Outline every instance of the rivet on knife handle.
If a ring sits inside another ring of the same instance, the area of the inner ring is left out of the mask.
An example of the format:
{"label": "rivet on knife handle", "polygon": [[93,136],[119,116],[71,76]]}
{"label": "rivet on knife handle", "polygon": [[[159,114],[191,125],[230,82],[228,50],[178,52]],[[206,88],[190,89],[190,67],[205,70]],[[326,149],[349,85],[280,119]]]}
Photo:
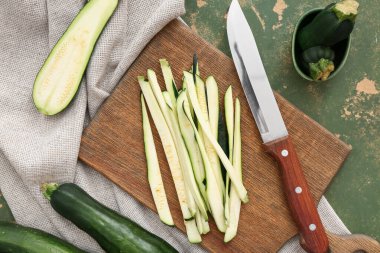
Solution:
{"label": "rivet on knife handle", "polygon": [[263,144],[267,152],[276,159],[281,169],[285,192],[292,215],[295,220],[301,236],[300,243],[305,250],[310,253],[327,253],[329,245],[327,236],[325,232],[316,208],[315,203],[309,191],[307,182],[302,171],[301,166],[290,137],[284,137],[284,138]]}

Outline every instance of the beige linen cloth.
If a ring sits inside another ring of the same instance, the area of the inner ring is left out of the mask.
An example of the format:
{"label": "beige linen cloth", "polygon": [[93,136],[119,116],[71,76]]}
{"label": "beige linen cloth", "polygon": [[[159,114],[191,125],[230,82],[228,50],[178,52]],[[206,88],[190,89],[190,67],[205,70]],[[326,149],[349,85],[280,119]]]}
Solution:
{"label": "beige linen cloth", "polygon": [[[61,237],[90,252],[103,252],[96,242],[68,221],[58,215],[40,193],[40,184],[44,182],[74,182],[82,187],[100,202],[139,223],[146,229],[162,237],[181,252],[204,252],[199,246],[191,245],[182,233],[161,223],[158,216],[143,206],[98,173],[77,161],[82,130],[94,115],[102,103],[110,94],[124,73],[153,36],[171,20],[179,16],[185,12],[183,0],[120,0],[119,6],[100,37],[75,100],[65,111],[56,116],[48,117],[41,114],[34,107],[31,94],[35,76],[52,48],[81,8],[85,5],[85,0],[0,0],[0,188],[8,202],[18,223],[41,229]],[[323,217],[340,232],[347,232],[328,204],[324,201]],[[285,252],[297,252],[297,243],[286,247]]]}

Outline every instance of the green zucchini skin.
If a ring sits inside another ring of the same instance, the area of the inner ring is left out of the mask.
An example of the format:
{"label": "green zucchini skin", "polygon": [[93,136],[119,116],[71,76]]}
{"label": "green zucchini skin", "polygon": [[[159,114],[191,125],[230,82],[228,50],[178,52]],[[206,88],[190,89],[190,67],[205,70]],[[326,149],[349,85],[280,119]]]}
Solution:
{"label": "green zucchini skin", "polygon": [[335,54],[333,50],[329,47],[319,46],[315,47],[313,47],[308,49],[303,52],[302,57],[303,55],[303,60],[307,63],[314,63],[318,62],[321,58],[327,59],[333,61],[334,61],[335,58]]}
{"label": "green zucchini skin", "polygon": [[334,3],[329,5],[324,9],[317,14],[311,22],[302,28],[299,32],[297,36],[297,40],[302,50],[305,50],[317,46],[330,46],[334,45],[343,40],[349,37],[354,27],[356,14],[355,16],[350,15],[346,17],[339,14],[335,8],[336,4]]}
{"label": "green zucchini skin", "polygon": [[177,252],[172,246],[157,236],[147,231],[134,222],[103,205],[94,199],[78,186],[72,183],[65,183],[50,192],[50,201],[53,208],[60,214],[72,222],[78,227],[93,237],[106,252],[111,253],[141,253],[145,252],[154,253],[166,253]]}
{"label": "green zucchini skin", "polygon": [[3,253],[68,253],[86,253],[82,250],[57,237],[37,229],[26,227],[12,223],[0,222],[0,252]]}

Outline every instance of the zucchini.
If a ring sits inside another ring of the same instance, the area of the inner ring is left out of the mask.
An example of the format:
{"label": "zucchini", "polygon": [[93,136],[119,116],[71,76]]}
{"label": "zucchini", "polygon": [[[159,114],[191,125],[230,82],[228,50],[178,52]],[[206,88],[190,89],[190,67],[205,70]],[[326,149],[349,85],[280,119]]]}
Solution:
{"label": "zucchini", "polygon": [[55,236],[34,228],[26,227],[12,223],[2,222],[0,220],[0,252],[5,253],[48,253],[52,252],[63,253],[83,253],[86,252]]}
{"label": "zucchini", "polygon": [[326,80],[335,68],[334,64],[335,54],[333,50],[330,47],[319,46],[313,47],[308,49],[304,51],[302,55],[305,67],[305,68],[309,69],[310,76],[315,80]]}
{"label": "zucchini", "polygon": [[318,62],[321,58],[327,59],[331,61],[334,61],[335,57],[335,52],[329,47],[320,46],[316,46],[308,49],[304,51],[302,55],[303,59],[306,63],[314,63]]}
{"label": "zucchini", "polygon": [[159,216],[162,222],[168,225],[173,226],[174,222],[170,211],[163,183],[158,160],[152,132],[144,99],[142,94],[141,96],[142,114],[143,129],[144,141],[145,152],[147,161],[148,177],[149,184],[151,189],[155,205]]}
{"label": "zucchini", "polygon": [[96,42],[107,22],[113,13],[118,4],[118,0],[91,0],[85,5],[72,22],[66,31],[53,48],[36,77],[33,89],[33,100],[36,107],[40,112],[46,115],[54,115],[66,108],[74,97],[79,87],[83,75],[88,63]]}
{"label": "zucchini", "polygon": [[186,190],[182,172],[174,142],[171,135],[169,128],[161,111],[157,101],[148,82],[144,80],[144,77],[137,77],[143,94],[145,98],[150,112],[158,133],[160,137],[165,154],[169,165],[176,190],[184,220],[191,219],[193,216],[190,211],[187,202]]}
{"label": "zucchini", "polygon": [[312,21],[300,30],[297,36],[297,40],[302,50],[317,46],[332,46],[345,39],[349,36],[353,29],[358,10],[359,4],[354,0],[343,0],[338,3],[329,5],[323,10],[316,15]]}
{"label": "zucchini", "polygon": [[329,78],[330,73],[334,71],[335,67],[334,68],[334,63],[330,60],[322,58],[318,62],[314,63],[309,63],[309,67],[310,75],[311,76],[313,80],[327,80],[328,76]]}
{"label": "zucchini", "polygon": [[[195,243],[201,242],[201,238],[196,226],[194,218],[195,212],[190,209],[190,206],[193,206],[194,200],[189,191],[183,176],[179,159],[173,138],[171,134],[171,127],[166,123],[165,118],[153,93],[151,85],[141,76],[138,79],[140,86],[145,98],[149,109],[158,132],[167,158],[177,193],[185,225],[188,238],[190,242]],[[163,96],[157,96],[160,98],[164,101]],[[167,109],[163,111],[168,115]]]}
{"label": "zucchini", "polygon": [[249,202],[248,201],[248,196],[247,191],[244,186],[241,179],[238,175],[234,168],[215,138],[211,132],[210,127],[208,123],[204,118],[201,111],[195,90],[195,86],[192,74],[184,70],[184,76],[186,80],[189,94],[194,110],[196,116],[206,137],[210,141],[218,155],[228,174],[232,182],[235,186],[239,194],[240,199],[245,203]]}
{"label": "zucchini", "polygon": [[98,202],[78,186],[72,183],[67,183],[60,185],[53,183],[43,185],[44,194],[49,200],[54,210],[64,217],[72,222],[78,227],[93,237],[104,250],[109,253],[130,252],[128,253],[155,252],[160,253],[177,252],[172,246],[159,237],[147,231],[134,222]]}
{"label": "zucchini", "polygon": [[[234,110],[233,106],[232,85],[231,87],[230,85],[225,94],[224,100],[225,114],[226,125],[228,136],[228,149],[229,159],[232,164],[233,151],[234,127]],[[229,205],[230,195],[229,197],[230,191],[230,180],[228,176],[228,174],[226,174],[226,185],[225,206],[225,215],[227,225],[229,222],[229,212],[230,210]]]}
{"label": "zucchini", "polygon": [[186,115],[188,121],[191,125],[194,131],[195,137],[197,141],[202,157],[206,174],[207,185],[206,190],[209,203],[212,215],[219,230],[223,233],[226,229],[226,226],[224,217],[223,200],[220,190],[217,184],[216,178],[211,167],[211,164],[207,155],[205,147],[196,127],[192,119],[185,91],[183,91],[180,95],[177,101],[177,106],[178,114],[182,114]]}
{"label": "zucchini", "polygon": [[159,60],[160,64],[164,79],[167,91],[168,91],[173,104],[175,104],[176,100],[178,96],[178,92],[169,63],[166,59],[161,59]]}
{"label": "zucchini", "polygon": [[[231,188],[229,206],[224,207],[229,209],[229,223],[228,223],[224,239],[224,242],[227,242],[231,240],[236,236],[237,232],[238,224],[240,215],[241,201],[236,190],[233,184]],[[234,130],[233,147],[233,165],[236,170],[241,178],[242,180],[242,174],[241,151],[241,133],[240,124],[241,116],[240,103],[239,99],[236,99],[235,106]]]}
{"label": "zucchini", "polygon": [[[165,119],[171,131],[172,136],[175,144],[183,174],[187,191],[191,191],[190,192],[196,204],[200,210],[205,219],[207,219],[207,209],[203,200],[202,199],[201,194],[198,188],[195,180],[191,163],[190,158],[183,140],[179,129],[177,117],[175,109],[175,104],[172,104],[170,99],[166,100],[162,94],[155,72],[149,69],[147,73],[150,85],[162,111]],[[191,198],[189,195],[188,200],[190,199],[189,203],[189,207],[192,215],[195,215],[196,209],[195,205],[190,205],[192,202]]]}
{"label": "zucchini", "polygon": [[[219,159],[217,154],[213,146],[210,142],[205,136],[199,122],[198,123],[198,130],[206,149],[207,154],[220,191],[222,195],[221,197],[223,198],[225,193],[223,178],[221,172],[221,168]],[[196,80],[196,84],[197,96],[202,114],[207,123],[210,127],[210,131],[211,131],[215,139],[217,139],[217,134],[211,128],[209,114],[208,104],[205,87],[203,80],[197,75],[195,75]],[[208,91],[213,92],[217,92],[209,95],[216,97],[216,101],[218,104],[218,98],[217,87],[215,87]],[[218,120],[218,115],[213,115],[213,121]],[[210,101],[215,107],[215,98],[214,101]],[[216,81],[215,83],[209,85],[216,85]]]}
{"label": "zucchini", "polygon": [[209,210],[208,202],[206,193],[205,176],[205,171],[200,151],[197,142],[195,138],[195,134],[191,125],[187,118],[184,114],[177,110],[178,120],[179,125],[181,133],[183,138],[191,160],[192,166],[197,184],[203,198],[208,209]]}

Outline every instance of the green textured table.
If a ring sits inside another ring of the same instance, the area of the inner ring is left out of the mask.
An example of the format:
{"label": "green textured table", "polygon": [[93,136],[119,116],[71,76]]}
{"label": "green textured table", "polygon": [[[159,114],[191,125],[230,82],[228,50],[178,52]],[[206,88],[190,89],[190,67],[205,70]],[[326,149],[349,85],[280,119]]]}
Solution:
{"label": "green textured table", "polygon": [[[352,152],[342,169],[333,181],[326,194],[329,201],[343,221],[353,233],[364,233],[380,240],[380,70],[380,45],[378,41],[380,34],[380,22],[376,18],[378,10],[378,1],[360,0],[360,13],[353,35],[352,46],[348,60],[344,68],[337,77],[328,82],[316,84],[305,81],[299,77],[292,66],[291,57],[291,38],[294,27],[299,17],[309,9],[326,6],[331,1],[265,0],[245,0],[240,2],[253,30],[271,83],[273,88],[307,114],[331,131],[344,141],[352,145]],[[186,0],[187,14],[183,16],[184,20],[200,35],[222,51],[229,55],[229,51],[226,33],[226,14],[230,0]],[[0,220],[12,220],[12,216],[3,198],[0,195]]]}

